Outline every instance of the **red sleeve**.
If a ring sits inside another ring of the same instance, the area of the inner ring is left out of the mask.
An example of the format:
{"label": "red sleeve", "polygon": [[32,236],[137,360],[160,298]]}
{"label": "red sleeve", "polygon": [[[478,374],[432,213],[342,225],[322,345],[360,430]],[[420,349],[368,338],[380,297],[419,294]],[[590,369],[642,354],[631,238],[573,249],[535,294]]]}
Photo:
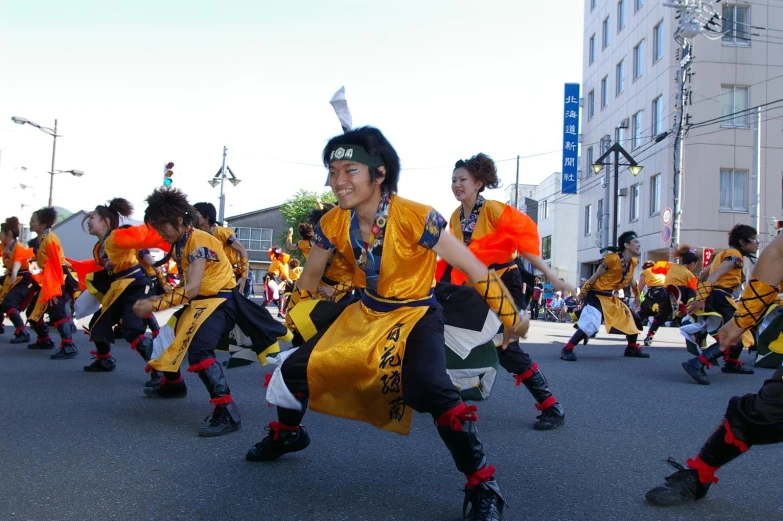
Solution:
{"label": "red sleeve", "polygon": [[170,244],[165,241],[153,228],[145,224],[125,228],[120,228],[113,231],[112,236],[117,247],[126,250],[137,249],[135,250],[155,248],[168,252],[170,248]]}
{"label": "red sleeve", "polygon": [[104,269],[104,268],[93,259],[82,261],[77,261],[67,258],[66,259],[69,264],[70,264],[77,275],[80,289],[85,292],[86,288],[85,281],[87,275]]}
{"label": "red sleeve", "polygon": [[40,297],[42,301],[47,301],[53,298],[62,296],[62,287],[65,281],[63,268],[59,261],[61,253],[60,248],[55,241],[51,241],[47,249],[47,257],[49,260],[45,265],[43,269],[41,284],[41,292]]}

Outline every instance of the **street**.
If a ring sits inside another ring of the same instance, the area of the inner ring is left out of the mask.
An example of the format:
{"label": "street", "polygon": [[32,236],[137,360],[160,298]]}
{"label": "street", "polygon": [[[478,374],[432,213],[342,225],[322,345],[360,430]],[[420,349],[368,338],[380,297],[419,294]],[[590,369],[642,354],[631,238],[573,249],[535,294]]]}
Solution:
{"label": "street", "polygon": [[[232,393],[244,416],[240,432],[217,438],[199,438],[195,431],[211,409],[205,389],[194,375],[184,374],[190,392],[184,400],[160,401],[143,397],[143,361],[121,340],[113,349],[118,369],[113,373],[87,374],[81,368],[90,362],[88,338],[80,332],[75,335],[80,355],[67,361],[49,361],[50,351],[35,351],[9,344],[12,328],[0,338],[0,372],[6,413],[0,447],[3,471],[0,477],[0,520],[252,520],[461,520],[463,477],[456,470],[429,417],[416,414],[410,437],[400,437],[365,425],[309,412],[303,421],[313,440],[308,449],[268,464],[245,462],[245,451],[265,435],[264,427],[277,416],[264,400],[264,368],[256,364],[226,371]],[[537,414],[531,396],[501,369],[491,399],[479,404],[479,430],[507,502],[505,520],[651,520],[774,519],[780,512],[775,470],[783,465],[780,446],[756,447],[717,474],[722,480],[697,504],[665,509],[647,506],[643,493],[674,471],[662,461],[671,456],[685,464],[720,421],[730,396],[756,391],[773,370],[757,369],[753,376],[726,375],[713,367],[710,386],[697,386],[679,366],[688,357],[676,329],[661,328],[648,360],[622,358],[624,337],[603,334],[576,349],[578,363],[559,361],[559,350],[573,332],[571,325],[536,321],[525,344],[566,410],[566,426],[552,432],[536,432],[531,428]]]}

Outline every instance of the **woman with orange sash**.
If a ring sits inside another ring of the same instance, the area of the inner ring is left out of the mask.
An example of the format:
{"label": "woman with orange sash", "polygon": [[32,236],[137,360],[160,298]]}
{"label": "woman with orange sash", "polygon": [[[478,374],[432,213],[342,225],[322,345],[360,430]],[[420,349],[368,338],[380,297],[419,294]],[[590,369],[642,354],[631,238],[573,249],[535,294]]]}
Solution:
{"label": "woman with orange sash", "polygon": [[241,422],[240,413],[234,402],[221,366],[215,358],[215,348],[229,335],[237,324],[251,340],[253,348],[264,360],[267,353],[279,352],[278,337],[291,338],[284,326],[276,321],[262,308],[242,295],[238,290],[232,266],[225,254],[223,242],[208,233],[193,227],[197,222],[197,212],[188,202],[186,196],[178,189],[157,189],[146,199],[145,223],[155,229],[165,241],[172,245],[171,256],[184,280],[184,285],[164,295],[138,300],[133,308],[136,316],[144,318],[154,311],[159,311],[180,305],[185,306],[175,314],[173,332],[169,326],[155,339],[149,367],[164,373],[159,386],[146,388],[144,392],[147,397],[164,399],[181,398],[187,396],[187,389],[180,371],[181,362],[188,356],[188,372],[196,373],[206,388],[214,408],[208,423],[199,430],[198,435],[206,437],[219,436],[238,430]]}
{"label": "woman with orange sash", "polygon": [[[453,212],[450,221],[450,231],[473,252],[476,257],[499,275],[520,309],[525,309],[526,304],[521,273],[516,262],[517,254],[529,261],[550,280],[557,290],[576,292],[550,269],[540,256],[538,228],[531,219],[514,208],[499,201],[486,200],[480,195],[484,190],[497,188],[499,184],[495,163],[488,155],[480,153],[467,160],[460,160],[456,162],[452,176],[451,188],[455,197],[462,205]],[[498,363],[515,378],[517,386],[523,384],[536,401],[535,407],[540,413],[534,426],[535,430],[551,430],[564,424],[564,409],[550,391],[547,381],[537,365],[516,340],[504,348],[497,347]],[[463,284],[467,277],[441,261],[439,265],[443,272],[436,275],[439,281]]]}
{"label": "woman with orange sash", "polygon": [[728,235],[729,248],[714,256],[710,268],[704,272],[708,279],[698,282],[695,299],[688,307],[688,311],[695,319],[695,323],[679,329],[688,342],[689,348],[698,351],[699,355],[681,364],[686,372],[699,384],[708,386],[709,382],[706,371],[723,356],[724,363],[720,371],[731,374],[754,374],[753,369],[744,366],[739,359],[743,346],[742,339],[729,349],[722,352],[717,341],[704,350],[700,347],[709,335],[714,335],[722,325],[728,323],[734,315],[736,308],[733,296],[744,281],[743,265],[745,256],[753,265],[758,247],[757,229],[747,225],[735,225]]}
{"label": "woman with orange sash", "polygon": [[[133,211],[132,205],[124,198],[114,198],[105,205],[99,205],[83,219],[89,233],[99,239],[93,249],[92,271],[103,270],[111,283],[101,299],[101,310],[93,314],[89,324],[90,340],[95,344],[94,361],[83,368],[87,372],[109,372],[115,370],[116,362],[111,353],[111,347],[115,341],[115,325],[122,323],[122,336],[145,361],[149,360],[152,350],[152,339],[146,336],[147,322],[148,317],[140,318],[132,312],[135,302],[152,294],[152,284],[139,261],[138,250],[146,248],[167,248],[168,246],[156,232],[146,225],[120,227],[120,217],[130,217]],[[83,272],[91,269],[85,263],[79,263],[77,270]],[[148,385],[156,385],[159,381],[159,375],[154,375]]]}
{"label": "woman with orange sash", "polygon": [[[22,244],[18,241],[20,231],[19,220],[15,217],[9,217],[0,227],[0,236],[3,246],[3,259],[6,270],[6,274],[3,279],[2,292],[2,302],[0,306],[3,316],[7,317],[15,327],[14,336],[9,343],[16,344],[28,343],[31,338],[26,330],[24,321],[21,317],[19,310],[25,308],[34,295],[35,287],[29,269],[29,261],[34,255],[33,251]],[[0,332],[4,332],[4,327],[0,324]]]}
{"label": "woman with orange sash", "polygon": [[506,325],[504,344],[527,331],[528,320],[521,317],[501,279],[479,262],[453,235],[442,233],[447,221],[432,208],[395,195],[400,168],[397,153],[379,130],[366,126],[331,139],[323,151],[324,164],[329,167],[329,183],[340,205],[323,216],[315,229],[314,246],[292,296],[287,321],[293,327],[297,306],[307,306],[315,297],[323,271],[333,250],[355,261],[354,281],[358,287],[367,288],[361,301],[348,305],[327,330],[319,332],[287,355],[272,377],[266,399],[278,406],[278,420],[269,424],[269,435],[249,450],[245,458],[252,461],[272,461],[287,453],[303,450],[309,445],[309,436],[300,423],[307,408],[339,417],[362,421],[392,432],[408,435],[413,410],[430,414],[458,469],[467,476],[463,515],[473,521],[500,521],[504,502],[476,430],[476,408],[465,405],[446,372],[443,318],[433,292],[436,261],[438,254],[467,275],[470,281]]}
{"label": "woman with orange sash", "polygon": [[58,332],[61,338],[60,346],[50,358],[56,360],[73,358],[79,353],[72,340],[71,316],[66,298],[70,290],[66,285],[66,263],[60,240],[51,229],[57,219],[57,211],[52,207],[45,207],[33,212],[30,222],[30,230],[37,234],[33,247],[37,264],[42,271],[38,277],[40,290],[27,311],[27,317],[37,335],[37,341],[27,346],[32,349],[50,349],[55,346],[49,334],[47,325],[44,320],[44,313],[48,314],[52,324]]}
{"label": "woman with orange sash", "polygon": [[[661,324],[674,320],[679,316],[684,315],[684,305],[694,298],[697,285],[697,279],[693,272],[696,268],[699,260],[695,251],[685,244],[673,252],[673,260],[679,260],[679,263],[661,261],[655,264],[650,270],[651,275],[663,278],[663,286],[665,290],[664,298],[658,299],[658,306],[653,317],[646,337],[644,341],[644,346],[650,346],[654,336]],[[652,277],[646,276],[647,281]]]}
{"label": "woman with orange sash", "polygon": [[577,361],[574,349],[578,343],[595,335],[603,321],[608,334],[626,334],[627,344],[624,357],[649,358],[649,354],[642,351],[637,340],[642,327],[641,318],[619,299],[615,292],[630,284],[638,297],[638,291],[633,276],[641,248],[641,244],[634,231],[626,231],[618,237],[616,248],[610,247],[601,251],[608,251],[599,267],[589,280],[583,286],[578,299],[584,303],[576,327],[577,331],[561,351],[561,359],[568,361]]}

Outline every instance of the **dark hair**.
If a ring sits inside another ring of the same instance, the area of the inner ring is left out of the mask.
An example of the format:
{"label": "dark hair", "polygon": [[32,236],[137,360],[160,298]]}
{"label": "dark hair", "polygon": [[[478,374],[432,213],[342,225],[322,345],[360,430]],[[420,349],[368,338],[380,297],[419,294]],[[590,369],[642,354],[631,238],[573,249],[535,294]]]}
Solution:
{"label": "dark hair", "polygon": [[211,203],[207,202],[200,202],[193,205],[193,206],[199,213],[202,216],[209,222],[210,226],[216,224],[217,220],[217,214],[215,206]]}
{"label": "dark hair", "polygon": [[606,247],[600,250],[602,254],[605,252],[622,253],[625,249],[625,244],[630,242],[639,236],[633,231],[626,231],[618,237],[616,246]]}
{"label": "dark hair", "polygon": [[165,223],[169,223],[176,227],[177,225],[177,218],[182,218],[184,226],[197,224],[196,210],[188,203],[187,197],[181,190],[174,188],[157,188],[146,199],[147,206],[144,216],[144,222],[149,225],[154,227]]}
{"label": "dark hair", "polygon": [[33,214],[44,229],[50,228],[54,225],[58,215],[57,210],[53,207],[44,207],[36,210]]}
{"label": "dark hair", "polygon": [[673,257],[680,259],[682,264],[686,265],[690,264],[694,262],[698,262],[699,259],[694,249],[687,245],[681,245],[673,252]]}
{"label": "dark hair", "polygon": [[742,224],[738,224],[732,228],[728,235],[728,243],[730,247],[738,249],[744,252],[740,241],[750,242],[751,237],[757,236],[757,230],[751,226]]}
{"label": "dark hair", "polygon": [[311,241],[314,237],[314,232],[313,225],[308,222],[302,222],[304,223],[299,223],[298,228],[298,232],[300,236],[303,240]]}
{"label": "dark hair", "polygon": [[19,221],[17,217],[9,217],[0,226],[0,232],[8,233],[9,231],[15,239],[19,237],[20,232],[20,228]]}
{"label": "dark hair", "polygon": [[497,169],[495,164],[491,157],[483,153],[479,153],[467,160],[458,160],[455,164],[454,168],[455,172],[459,168],[465,168],[472,176],[477,181],[482,182],[482,186],[479,190],[479,194],[486,188],[493,189],[498,188],[500,182],[497,175]]}
{"label": "dark hair", "polygon": [[643,262],[641,269],[644,270],[648,269],[654,266],[656,264],[652,261],[648,261],[650,260]]}
{"label": "dark hair", "polygon": [[319,222],[322,217],[336,206],[335,204],[331,203],[324,203],[322,208],[317,208],[311,212],[308,218],[308,223],[314,226]]}
{"label": "dark hair", "polygon": [[381,186],[382,190],[391,193],[396,193],[400,171],[400,163],[399,156],[390,143],[377,128],[365,126],[334,137],[329,140],[323,151],[323,164],[328,167],[330,162],[330,154],[337,147],[341,145],[359,145],[370,155],[380,157],[385,168],[385,176],[377,167],[370,167],[370,176],[372,181],[384,176]]}
{"label": "dark hair", "polygon": [[300,264],[299,260],[295,258],[291,258],[288,263],[289,268],[293,268],[291,269],[297,268]]}
{"label": "dark hair", "polygon": [[[113,230],[119,227],[120,216],[125,217],[129,217],[133,212],[133,207],[130,202],[123,198],[114,198],[107,203],[107,205],[97,205],[93,213],[97,213],[102,218],[109,221],[109,230]],[[84,227],[84,223],[90,218],[90,214],[87,214],[82,221],[82,227]]]}

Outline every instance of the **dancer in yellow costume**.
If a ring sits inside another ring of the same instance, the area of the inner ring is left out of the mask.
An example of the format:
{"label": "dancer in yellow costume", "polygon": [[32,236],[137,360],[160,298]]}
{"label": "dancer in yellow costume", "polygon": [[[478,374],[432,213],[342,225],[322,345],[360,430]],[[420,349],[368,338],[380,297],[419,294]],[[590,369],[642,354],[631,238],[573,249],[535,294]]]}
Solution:
{"label": "dancer in yellow costume", "polygon": [[[509,290],[517,306],[524,309],[526,304],[521,273],[517,263],[517,256],[521,256],[546,275],[556,289],[563,291],[575,291],[552,271],[540,256],[540,241],[537,226],[531,219],[514,208],[499,201],[485,200],[481,194],[486,188],[493,189],[500,185],[494,161],[486,154],[480,153],[468,159],[456,161],[451,180],[451,189],[461,206],[454,211],[450,220],[450,231],[462,242],[490,269],[494,269]],[[513,342],[505,349],[497,348],[499,364],[515,378],[517,386],[524,385],[536,401],[535,408],[541,412],[534,425],[535,430],[552,430],[564,424],[564,410],[549,388],[548,383],[538,366],[517,342]],[[438,281],[462,284],[466,279],[465,275],[448,265],[437,277]],[[444,263],[440,261],[439,272]]]}
{"label": "dancer in yellow costume", "polygon": [[38,337],[36,343],[27,346],[33,349],[47,349],[55,347],[48,333],[48,327],[44,320],[44,314],[48,314],[53,326],[57,329],[61,339],[60,347],[50,358],[56,360],[73,358],[79,353],[72,340],[71,317],[66,298],[69,290],[66,286],[66,264],[60,240],[51,229],[57,219],[57,211],[52,207],[44,207],[33,213],[30,222],[30,230],[37,234],[33,247],[38,265],[43,271],[38,277],[40,291],[28,310],[27,317]]}
{"label": "dancer in yellow costume", "polygon": [[627,344],[624,353],[625,357],[649,358],[649,354],[643,352],[637,341],[642,326],[640,317],[626,306],[613,292],[621,289],[630,284],[638,297],[638,292],[634,278],[634,270],[638,263],[641,244],[634,231],[626,231],[617,238],[617,248],[607,248],[608,251],[598,269],[582,288],[578,298],[584,302],[576,327],[577,331],[561,351],[561,359],[568,361],[576,361],[575,347],[579,342],[595,335],[603,321],[608,334],[626,334]]}
{"label": "dancer in yellow costume", "polygon": [[669,300],[665,288],[665,273],[661,273],[661,267],[666,263],[662,263],[656,268],[656,263],[651,261],[647,261],[642,264],[642,272],[639,277],[638,286],[639,295],[643,295],[644,299],[635,306],[635,310],[643,321],[651,318],[650,328],[644,342],[645,347],[651,345],[654,334],[658,327],[654,327],[656,323],[653,317],[657,316],[664,300]]}
{"label": "dancer in yellow costume", "polygon": [[[721,326],[733,318],[736,308],[733,295],[744,281],[743,266],[745,256],[751,263],[755,263],[755,255],[758,250],[757,229],[747,225],[736,225],[728,234],[729,248],[714,256],[711,264],[706,274],[708,278],[698,283],[695,299],[688,307],[688,312],[696,318],[696,327],[682,327],[681,332],[690,343],[689,348],[698,350],[709,335],[714,335]],[[739,359],[743,346],[742,339],[728,350],[722,351],[717,341],[697,356],[681,364],[686,372],[699,384],[708,386],[709,382],[706,371],[722,356],[725,360],[721,372],[733,374],[754,374],[753,369],[744,366]]]}
{"label": "dancer in yellow costume", "polygon": [[291,353],[275,372],[266,397],[278,406],[278,420],[270,424],[268,436],[251,448],[245,457],[252,461],[270,461],[309,446],[309,436],[300,423],[307,407],[327,414],[366,422],[386,430],[407,435],[413,410],[430,413],[459,470],[467,475],[464,513],[469,520],[500,521],[504,503],[476,430],[476,408],[465,405],[446,372],[443,318],[435,302],[433,288],[437,254],[468,275],[472,284],[507,326],[504,344],[527,330],[527,321],[520,316],[508,291],[494,272],[490,272],[453,236],[442,231],[447,221],[433,208],[395,196],[400,168],[397,153],[379,130],[367,126],[331,139],[324,150],[324,164],[328,166],[330,185],[340,205],[325,215],[315,229],[314,245],[305,269],[294,290],[289,317],[298,306],[313,298],[332,249],[355,261],[354,284],[367,289],[362,300],[349,305],[325,332],[320,332]]}
{"label": "dancer in yellow costume", "polygon": [[[28,343],[30,338],[20,314],[20,309],[24,309],[30,299],[34,296],[35,288],[29,269],[29,260],[34,257],[33,250],[24,246],[18,239],[20,232],[20,223],[16,217],[9,217],[0,227],[0,236],[3,246],[3,260],[6,270],[2,287],[2,304],[0,304],[0,310],[4,316],[8,318],[15,327],[14,336],[9,343],[14,344]],[[0,324],[0,332],[4,331],[4,327]]]}
{"label": "dancer in yellow costume", "polygon": [[[720,480],[714,475],[720,468],[741,455],[755,445],[764,445],[783,442],[783,366],[764,382],[758,393],[734,397],[730,399],[722,420],[706,441],[696,458],[686,460],[686,468],[669,457],[668,461],[677,471],[666,478],[664,483],[648,491],[645,497],[648,502],[662,507],[686,503],[691,503],[704,497],[711,486]],[[741,340],[743,333],[758,324],[765,316],[768,309],[778,297],[783,281],[783,236],[779,236],[762,253],[751,274],[751,279],[744,289],[739,303],[733,317],[724,324],[717,333],[720,351],[730,352]],[[747,255],[747,242],[743,240],[739,249]],[[752,235],[746,229],[745,236],[752,240]]]}
{"label": "dancer in yellow costume", "polygon": [[223,245],[224,252],[233,267],[240,293],[244,293],[244,288],[248,278],[249,262],[248,254],[246,249],[237,239],[234,233],[231,229],[217,224],[217,213],[213,204],[206,202],[201,202],[194,205],[198,213],[199,222],[197,227],[201,230],[209,233],[220,241]]}
{"label": "dancer in yellow costume", "polygon": [[241,421],[239,411],[233,400],[221,366],[215,359],[215,348],[238,324],[244,333],[251,338],[254,350],[264,357],[266,352],[279,351],[276,337],[290,337],[284,327],[272,318],[267,311],[238,293],[232,267],[224,252],[222,243],[210,234],[192,227],[196,222],[196,210],[190,206],[185,195],[177,189],[157,189],[147,199],[145,223],[155,228],[165,241],[172,245],[172,255],[184,280],[184,285],[166,294],[137,301],[133,309],[137,316],[146,317],[149,313],[181,305],[185,305],[175,316],[174,337],[167,342],[163,333],[156,339],[150,366],[164,373],[159,386],[146,388],[144,394],[153,398],[182,398],[188,393],[179,366],[188,354],[188,372],[196,372],[209,393],[214,408],[209,422],[199,430],[199,435],[209,437],[222,435],[238,430]]}

